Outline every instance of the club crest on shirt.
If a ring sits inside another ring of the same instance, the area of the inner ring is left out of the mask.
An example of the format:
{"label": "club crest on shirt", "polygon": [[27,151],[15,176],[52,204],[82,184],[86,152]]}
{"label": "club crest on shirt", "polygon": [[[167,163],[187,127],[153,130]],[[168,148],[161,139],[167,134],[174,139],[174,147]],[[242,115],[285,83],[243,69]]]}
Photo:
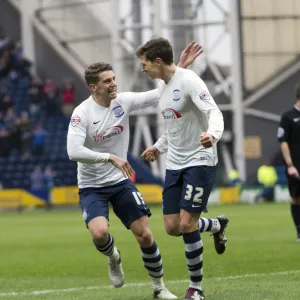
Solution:
{"label": "club crest on shirt", "polygon": [[80,123],[81,120],[79,116],[77,115],[75,115],[71,117],[71,121],[70,122],[71,126],[75,127],[76,126]]}
{"label": "club crest on shirt", "polygon": [[208,92],[204,91],[202,92],[201,92],[199,96],[201,100],[207,101],[210,100],[210,94]]}
{"label": "club crest on shirt", "polygon": [[120,105],[115,107],[112,109],[113,115],[114,113],[115,118],[119,118],[124,115],[124,108],[123,110],[122,105],[121,107]]}
{"label": "club crest on shirt", "polygon": [[176,119],[181,118],[182,116],[182,115],[173,109],[169,108],[167,108],[161,112],[165,120]]}
{"label": "club crest on shirt", "polygon": [[179,89],[175,89],[174,91],[173,89],[173,100],[175,101],[179,101],[180,99],[180,90]]}
{"label": "club crest on shirt", "polygon": [[97,130],[93,136],[94,141],[97,142],[106,140],[112,137],[120,135],[123,131],[123,126],[119,125],[120,126],[115,126],[108,128],[107,129],[100,132]]}

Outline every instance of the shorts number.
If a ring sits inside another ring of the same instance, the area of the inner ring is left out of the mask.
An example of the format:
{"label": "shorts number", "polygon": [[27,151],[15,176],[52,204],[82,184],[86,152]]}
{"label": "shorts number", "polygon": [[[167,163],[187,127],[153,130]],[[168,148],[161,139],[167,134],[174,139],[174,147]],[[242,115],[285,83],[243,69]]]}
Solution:
{"label": "shorts number", "polygon": [[[202,203],[202,199],[201,198],[204,192],[202,187],[195,187],[195,190],[197,193],[196,192],[192,200],[192,201],[198,203]],[[192,185],[188,184],[184,200],[191,200],[192,195],[194,188]]]}
{"label": "shorts number", "polygon": [[145,205],[144,199],[143,198],[140,192],[132,192],[133,195],[138,205],[142,205],[141,204]]}

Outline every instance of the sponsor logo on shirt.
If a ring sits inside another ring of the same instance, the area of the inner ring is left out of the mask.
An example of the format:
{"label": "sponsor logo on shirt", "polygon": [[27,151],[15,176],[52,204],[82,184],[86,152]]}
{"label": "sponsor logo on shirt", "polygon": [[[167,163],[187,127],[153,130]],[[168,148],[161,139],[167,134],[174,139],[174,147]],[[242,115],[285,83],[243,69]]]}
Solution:
{"label": "sponsor logo on shirt", "polygon": [[108,139],[112,137],[120,135],[123,131],[123,126],[119,125],[120,126],[115,126],[108,128],[105,130],[99,133],[98,129],[93,136],[95,142],[103,141]]}
{"label": "sponsor logo on shirt", "polygon": [[75,127],[76,126],[80,123],[81,120],[79,116],[77,115],[75,115],[71,117],[71,121],[70,122],[71,126]]}
{"label": "sponsor logo on shirt", "polygon": [[201,100],[207,101],[210,100],[210,94],[208,92],[204,91],[205,92],[201,92],[199,96]]}
{"label": "sponsor logo on shirt", "polygon": [[181,118],[182,116],[182,115],[173,109],[169,108],[168,108],[164,110],[163,109],[162,114],[165,120],[176,119]]}
{"label": "sponsor logo on shirt", "polygon": [[115,118],[119,118],[124,115],[124,110],[121,106],[117,106],[113,108],[112,111],[115,117]]}
{"label": "sponsor logo on shirt", "polygon": [[173,100],[175,101],[179,101],[180,99],[180,90],[179,89],[175,89],[174,91],[173,89]]}

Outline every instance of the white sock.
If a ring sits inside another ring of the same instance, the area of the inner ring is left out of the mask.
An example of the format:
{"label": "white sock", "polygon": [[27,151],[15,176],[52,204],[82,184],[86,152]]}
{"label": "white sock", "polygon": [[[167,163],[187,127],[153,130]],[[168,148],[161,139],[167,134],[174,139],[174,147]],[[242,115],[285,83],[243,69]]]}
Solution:
{"label": "white sock", "polygon": [[116,247],[114,245],[113,253],[110,257],[109,255],[109,259],[115,261],[117,261],[118,260],[120,256],[118,251]]}
{"label": "white sock", "polygon": [[219,230],[220,232],[221,227],[220,223],[218,219],[211,219],[200,217],[199,222],[199,231],[202,232],[206,232],[217,233]]}
{"label": "white sock", "polygon": [[151,277],[152,279],[152,283],[154,291],[155,290],[157,290],[165,287],[165,285],[163,281],[163,278],[161,277],[159,278]]}

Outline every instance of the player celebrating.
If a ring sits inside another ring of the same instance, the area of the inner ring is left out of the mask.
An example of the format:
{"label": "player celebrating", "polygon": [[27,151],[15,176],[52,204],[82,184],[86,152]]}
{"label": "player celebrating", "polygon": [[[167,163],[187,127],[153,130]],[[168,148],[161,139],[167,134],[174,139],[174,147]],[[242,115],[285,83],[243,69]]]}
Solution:
{"label": "player celebrating", "polygon": [[[160,252],[149,228],[148,218],[151,214],[141,195],[134,184],[128,179],[134,172],[127,160],[127,155],[129,140],[129,114],[133,111],[158,103],[158,89],[143,93],[125,93],[117,94],[117,85],[115,75],[111,65],[104,63],[96,63],[89,66],[85,72],[85,79],[91,90],[91,96],[74,109],[69,127],[67,142],[67,150],[70,159],[78,162],[78,180],[80,203],[84,220],[91,234],[96,249],[103,254],[108,257],[109,269],[109,276],[114,287],[121,287],[124,283],[124,274],[119,250],[114,246],[114,238],[108,231],[108,217],[109,213],[108,202],[112,204],[113,210],[125,226],[132,231],[141,248],[144,265],[152,279],[155,299],[177,299],[177,297],[168,291],[163,282],[163,266]],[[198,44],[192,43],[182,52],[180,63],[184,68],[203,52]]]}
{"label": "player celebrating", "polygon": [[[215,180],[216,166],[218,160],[216,148],[216,143],[221,137],[224,127],[222,114],[210,94],[204,82],[192,70],[186,70],[176,66],[173,61],[173,52],[170,44],[165,38],[154,38],[138,48],[136,53],[140,60],[143,72],[147,73],[151,79],[163,79],[158,88],[160,95],[159,105],[166,124],[166,131],[153,146],[145,150],[142,156],[146,159],[152,161],[156,159],[160,153],[167,152],[166,175],[163,193],[163,209],[165,229],[171,235],[176,236],[183,235],[187,263],[190,276],[190,284],[184,299],[204,300],[204,296],[202,288],[202,261],[203,245],[200,234],[200,230],[207,229],[207,218],[199,224],[199,218],[202,211],[207,212],[207,201]],[[228,221],[226,217],[219,217],[211,222],[210,230],[214,232],[215,242],[217,252],[224,252],[226,243],[224,232]]]}
{"label": "player celebrating", "polygon": [[296,228],[297,234],[297,241],[300,242],[300,175],[299,177],[300,171],[300,83],[296,87],[296,103],[294,107],[290,110],[284,113],[282,116],[278,130],[278,139],[280,143],[281,151],[284,158],[285,163],[287,167],[287,175],[289,192],[292,199],[291,204],[291,212],[294,223]]}

